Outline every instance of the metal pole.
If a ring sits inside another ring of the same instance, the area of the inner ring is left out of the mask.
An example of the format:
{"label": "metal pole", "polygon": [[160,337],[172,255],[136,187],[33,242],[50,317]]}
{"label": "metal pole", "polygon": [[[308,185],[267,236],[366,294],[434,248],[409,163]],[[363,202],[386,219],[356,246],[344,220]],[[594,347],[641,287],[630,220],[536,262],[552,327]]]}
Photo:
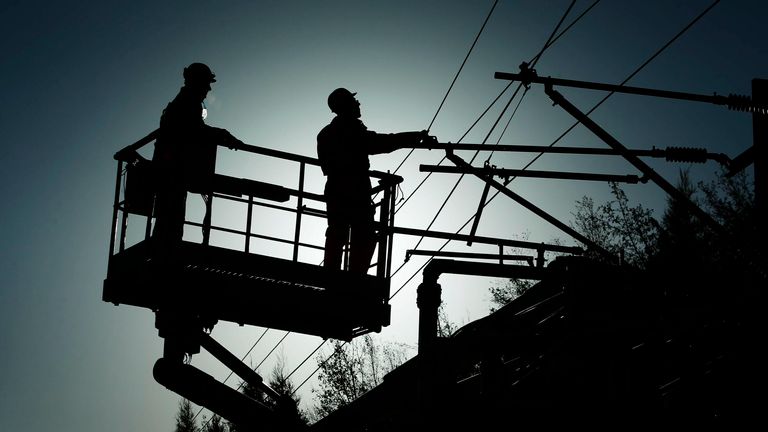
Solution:
{"label": "metal pole", "polygon": [[[149,239],[151,235],[152,221],[152,213],[150,212],[151,213],[147,215],[147,219],[145,227],[145,240]],[[153,210],[154,208],[154,201],[153,203]]]}
{"label": "metal pole", "polygon": [[454,174],[473,174],[485,179],[490,175],[495,175],[501,177],[529,177],[555,179],[611,182],[618,182],[635,184],[642,181],[637,175],[620,175],[606,174],[551,171],[527,170],[499,168],[471,167],[473,166],[461,167],[456,167],[437,165],[422,165],[420,167],[420,172],[456,173]]}
{"label": "metal pole", "polygon": [[524,73],[517,74],[513,73],[497,72],[494,74],[494,78],[504,80],[515,81],[519,81],[525,84],[536,83],[552,86],[564,86],[578,88],[633,94],[666,98],[710,103],[718,105],[728,105],[730,101],[728,97],[720,95],[706,95],[654,89],[636,87],[592,82],[546,77],[541,77],[531,70],[525,70]]}
{"label": "metal pole", "polygon": [[429,263],[423,274],[423,282],[417,287],[417,304],[419,311],[418,349],[419,355],[431,354],[437,338],[438,313],[441,302],[441,286],[437,282],[440,273],[430,271]]}
{"label": "metal pole", "polygon": [[[461,143],[427,143],[422,144],[410,145],[406,148],[422,149],[482,151],[505,152],[538,153],[570,154],[583,155],[616,156],[621,154],[615,150],[606,148],[576,147],[557,147],[530,145],[508,145],[504,144],[492,145]],[[654,148],[650,149],[634,149],[629,151],[639,156],[661,158],[666,156],[666,150],[659,148]]]}
{"label": "metal pole", "polygon": [[253,202],[253,196],[248,194],[247,216],[245,238],[245,251],[247,254],[250,250],[250,243],[252,224]]}
{"label": "metal pole", "polygon": [[[543,248],[548,251],[575,254],[582,254],[584,249],[574,246],[566,246],[562,245],[537,243],[526,241],[478,236],[470,237],[469,235],[436,231],[424,230],[394,226],[390,228],[392,233],[403,235],[422,236],[426,237],[452,240],[459,241],[467,241],[471,239],[474,242],[482,244],[501,245],[512,247],[537,250]],[[496,184],[491,186],[497,187],[503,189],[507,189],[503,186],[492,180]]]}
{"label": "metal pole", "polygon": [[[759,244],[764,244],[766,239],[765,219],[766,215],[766,188],[767,184],[765,171],[768,153],[768,116],[765,114],[753,113],[753,138],[754,180],[755,184],[754,189],[757,227],[759,239]],[[752,96],[755,101],[759,103],[768,102],[768,80],[762,79],[752,79]]]}
{"label": "metal pole", "polygon": [[[393,248],[393,237],[394,235],[393,230],[389,229],[387,233],[387,258],[386,277],[389,278],[391,273],[391,268]],[[393,228],[394,224],[396,201],[396,189],[397,185],[390,185],[394,193],[390,193],[389,215],[387,228]]]}
{"label": "metal pole", "polygon": [[[383,278],[386,277],[387,240],[387,233],[382,230],[377,233],[378,241],[377,266],[376,273],[377,277]],[[380,202],[379,215],[379,221],[380,225],[385,227],[389,225],[389,208],[390,202],[391,186],[388,186],[383,189],[383,196]]]}
{"label": "metal pole", "polygon": [[[479,222],[486,204],[487,197],[490,189],[490,185],[486,180],[481,196],[478,206],[478,208],[473,219],[473,223],[469,233],[470,237],[474,237],[477,231],[478,225],[479,227]],[[472,241],[471,239],[466,242],[467,246],[472,246]],[[424,165],[420,166],[424,168]]]}
{"label": "metal pole", "polygon": [[123,209],[121,213],[120,241],[119,244],[119,252],[123,252],[125,248],[125,241],[126,233],[128,222],[128,212]]}
{"label": "metal pole", "polygon": [[504,264],[503,260],[518,261],[524,261],[533,266],[533,257],[524,255],[512,254],[503,254],[503,245],[498,245],[499,250],[499,254],[481,253],[471,253],[446,251],[424,250],[407,250],[406,255],[407,259],[414,255],[420,256],[441,257],[457,258],[476,259],[489,259],[498,260],[500,264]]}
{"label": "metal pole", "polygon": [[213,196],[212,192],[207,194],[208,199],[205,202],[205,207],[206,209],[203,222],[203,238],[202,245],[209,245],[210,239],[211,224],[212,214],[212,204]]}
{"label": "metal pole", "polygon": [[116,239],[117,231],[117,219],[119,204],[120,191],[122,172],[123,162],[119,160],[117,166],[117,172],[115,188],[115,193],[113,207],[112,223],[109,250],[109,257],[112,257],[114,253],[114,247]]}
{"label": "metal pole", "polygon": [[295,231],[294,242],[293,261],[298,261],[298,257],[300,237],[301,221],[302,217],[303,195],[304,188],[305,168],[305,162],[300,162],[299,185],[299,193],[297,199],[297,211]]}
{"label": "metal pole", "polygon": [[[509,145],[497,144],[493,145],[458,143],[432,143],[428,142],[423,144],[409,145],[408,148],[419,149],[439,149],[455,151],[465,150],[470,151],[521,152],[548,154],[583,155],[612,156],[619,156],[623,154],[611,148],[596,148],[584,147],[517,145]],[[732,160],[726,155],[722,153],[710,153],[705,148],[693,147],[669,146],[665,148],[637,149],[627,149],[629,153],[642,157],[664,158],[668,161],[675,162],[704,163],[710,159],[728,167],[737,162],[737,160]]]}

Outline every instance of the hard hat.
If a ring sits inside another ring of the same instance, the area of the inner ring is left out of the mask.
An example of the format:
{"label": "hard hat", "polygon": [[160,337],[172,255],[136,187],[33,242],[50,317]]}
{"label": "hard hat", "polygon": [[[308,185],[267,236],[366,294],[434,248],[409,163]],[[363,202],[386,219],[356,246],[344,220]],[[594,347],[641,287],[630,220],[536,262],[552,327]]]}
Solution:
{"label": "hard hat", "polygon": [[339,108],[343,107],[349,103],[349,101],[353,101],[356,94],[351,92],[344,88],[338,88],[329,94],[328,99],[328,105],[332,112],[337,113]]}
{"label": "hard hat", "polygon": [[184,68],[183,75],[185,82],[198,82],[209,83],[216,82],[215,75],[208,66],[202,63],[191,63],[188,67]]}

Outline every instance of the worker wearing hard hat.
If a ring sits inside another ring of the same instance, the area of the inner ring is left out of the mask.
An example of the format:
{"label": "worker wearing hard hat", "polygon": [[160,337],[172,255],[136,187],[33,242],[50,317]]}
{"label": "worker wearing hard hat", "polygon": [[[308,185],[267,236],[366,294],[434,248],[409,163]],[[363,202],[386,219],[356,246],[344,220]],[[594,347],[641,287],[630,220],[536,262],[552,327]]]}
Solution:
{"label": "worker wearing hard hat", "polygon": [[426,140],[435,140],[426,131],[383,134],[368,130],[361,120],[360,104],[353,93],[344,88],[338,88],[329,94],[327,102],[330,109],[337,116],[317,135],[317,153],[323,173],[326,177],[325,194],[328,223],[325,245],[324,266],[338,270],[341,266],[343,246],[350,237],[350,253],[349,270],[360,273],[367,273],[375,247],[374,210],[372,203],[370,178],[368,172],[370,165],[368,156],[373,154],[388,153],[402,147],[418,144]]}
{"label": "worker wearing hard hat", "polygon": [[163,111],[160,121],[159,134],[155,144],[153,163],[156,175],[157,189],[154,214],[157,218],[153,236],[162,240],[171,241],[182,240],[187,191],[205,193],[210,191],[210,177],[214,171],[217,145],[224,145],[234,149],[241,142],[224,129],[213,127],[205,124],[204,119],[206,114],[204,102],[213,82],[216,82],[215,75],[208,66],[202,63],[192,63],[183,70],[184,84],[176,96]]}

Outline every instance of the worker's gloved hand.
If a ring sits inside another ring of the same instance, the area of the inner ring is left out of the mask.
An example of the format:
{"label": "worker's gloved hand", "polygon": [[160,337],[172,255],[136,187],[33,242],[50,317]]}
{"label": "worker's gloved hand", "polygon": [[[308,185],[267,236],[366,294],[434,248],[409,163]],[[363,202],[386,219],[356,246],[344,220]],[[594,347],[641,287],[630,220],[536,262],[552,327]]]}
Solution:
{"label": "worker's gloved hand", "polygon": [[234,137],[232,137],[234,141],[232,141],[229,147],[230,149],[237,150],[240,148],[243,148],[245,145],[245,143],[238,139]]}
{"label": "worker's gloved hand", "polygon": [[205,133],[207,138],[216,145],[225,146],[232,150],[236,150],[245,146],[245,144],[234,136],[227,130],[222,128],[207,126]]}
{"label": "worker's gloved hand", "polygon": [[236,150],[245,145],[242,141],[232,135],[229,131],[222,129],[223,133],[222,140],[229,149]]}

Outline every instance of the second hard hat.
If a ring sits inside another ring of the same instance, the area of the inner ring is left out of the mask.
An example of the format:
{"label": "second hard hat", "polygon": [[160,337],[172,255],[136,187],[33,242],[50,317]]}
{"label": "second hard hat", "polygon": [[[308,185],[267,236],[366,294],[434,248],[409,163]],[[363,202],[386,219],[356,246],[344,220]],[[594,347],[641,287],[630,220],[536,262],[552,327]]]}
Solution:
{"label": "second hard hat", "polygon": [[209,83],[216,82],[215,75],[207,65],[203,63],[196,62],[191,64],[184,69],[183,74],[185,82],[200,82]]}

